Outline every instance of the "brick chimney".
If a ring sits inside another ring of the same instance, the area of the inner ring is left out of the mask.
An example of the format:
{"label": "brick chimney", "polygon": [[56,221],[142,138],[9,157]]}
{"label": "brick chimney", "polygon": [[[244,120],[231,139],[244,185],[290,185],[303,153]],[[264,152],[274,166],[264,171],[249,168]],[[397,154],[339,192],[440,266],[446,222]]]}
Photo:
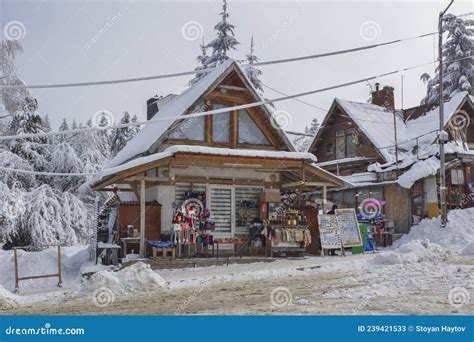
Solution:
{"label": "brick chimney", "polygon": [[394,88],[390,86],[384,86],[381,90],[380,88],[380,84],[376,82],[375,87],[375,91],[373,91],[371,95],[372,99],[372,104],[388,108],[393,109],[395,105],[394,98]]}
{"label": "brick chimney", "polygon": [[159,110],[157,101],[161,99],[162,98],[156,95],[155,96],[147,100],[147,120],[150,120]]}

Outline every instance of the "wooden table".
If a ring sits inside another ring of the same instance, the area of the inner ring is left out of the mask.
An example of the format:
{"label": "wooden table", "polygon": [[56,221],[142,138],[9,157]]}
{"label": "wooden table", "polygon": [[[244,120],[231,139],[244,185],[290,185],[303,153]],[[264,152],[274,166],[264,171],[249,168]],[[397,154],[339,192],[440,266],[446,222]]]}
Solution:
{"label": "wooden table", "polygon": [[[138,237],[128,237],[126,238],[122,238],[120,239],[123,245],[123,257],[126,257],[127,255],[127,244],[132,243],[138,244],[140,248],[140,238]],[[139,247],[138,251],[139,253],[139,249],[140,249]]]}
{"label": "wooden table", "polygon": [[[112,264],[116,266],[118,265],[118,251],[121,247],[119,245],[113,244],[108,243],[98,242],[97,249],[97,255],[100,256],[101,252],[104,251],[105,253],[105,260],[107,265]],[[97,262],[97,257],[96,259],[96,264]]]}

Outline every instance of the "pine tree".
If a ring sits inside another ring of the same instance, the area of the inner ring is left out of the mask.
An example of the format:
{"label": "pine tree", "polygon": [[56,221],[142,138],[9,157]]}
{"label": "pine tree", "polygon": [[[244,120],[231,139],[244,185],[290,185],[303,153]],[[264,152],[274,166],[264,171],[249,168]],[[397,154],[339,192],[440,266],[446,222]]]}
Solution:
{"label": "pine tree", "polygon": [[307,152],[312,142],[320,127],[319,121],[315,117],[311,122],[310,127],[306,126],[305,129],[305,133],[308,135],[301,136],[297,136],[293,141],[293,143],[298,151],[301,152]]}
{"label": "pine tree", "polygon": [[[19,41],[15,40],[2,40],[0,43],[0,85],[24,85],[24,82],[17,76],[15,64],[15,59],[18,53],[24,51]],[[1,114],[13,114],[21,109],[24,100],[27,96],[31,96],[29,90],[25,88],[0,88],[1,107],[5,109],[6,113],[0,113]]]}
{"label": "pine tree", "polygon": [[262,83],[259,78],[262,74],[262,71],[256,68],[253,64],[257,63],[258,61],[258,57],[254,55],[254,40],[252,35],[251,39],[250,50],[249,54],[246,55],[246,61],[248,65],[246,66],[244,70],[248,78],[259,93],[261,96],[263,93],[263,88]]}
{"label": "pine tree", "polygon": [[[69,126],[65,118],[63,118],[63,122],[62,120],[60,127],[59,125],[59,131],[62,132],[69,130]],[[56,141],[59,143],[68,142],[68,140],[69,140],[67,135],[57,135],[56,137]]]}
{"label": "pine tree", "polygon": [[[443,64],[443,99],[447,100],[457,93],[462,91],[466,91],[473,95],[474,79],[474,62],[472,58],[467,58],[473,55],[474,49],[473,22],[465,20],[450,14],[444,17],[443,33],[447,33],[447,39],[443,46],[442,52]],[[439,92],[439,67],[437,67],[433,78],[426,73],[422,74],[420,78],[427,84],[427,95],[421,100],[422,104],[435,104],[439,102],[440,95]]]}
{"label": "pine tree", "polygon": [[229,15],[227,12],[227,1],[223,0],[223,6],[222,12],[218,14],[221,15],[221,21],[215,25],[214,29],[217,33],[217,37],[205,46],[212,49],[212,53],[209,57],[205,65],[210,68],[214,67],[220,64],[229,58],[227,55],[230,50],[236,50],[236,45],[240,44],[236,39],[234,33],[235,26],[229,23],[228,20]]}
{"label": "pine tree", "polygon": [[[115,129],[111,136],[111,156],[115,156],[127,143],[129,141],[134,137],[137,132],[138,127],[131,126]],[[123,116],[120,121],[120,124],[127,124],[137,120],[137,117],[135,116],[131,119],[129,112],[125,111]]]}
{"label": "pine tree", "polygon": [[[195,71],[198,71],[203,70],[207,68],[207,63],[209,59],[209,57],[207,54],[207,46],[206,46],[204,41],[204,37],[203,36],[203,40],[200,45],[201,51],[201,55],[199,55],[196,59],[199,63],[198,67],[195,68]],[[201,79],[205,74],[206,73],[198,73],[200,74],[196,74],[194,78],[189,81],[189,85],[191,85],[191,86]]]}
{"label": "pine tree", "polygon": [[[52,151],[49,166],[49,171],[55,173],[79,173],[83,172],[84,164],[81,158],[77,154],[75,150],[66,142],[62,142],[55,145]],[[52,177],[50,184],[62,192],[67,191],[75,191],[84,180],[80,177],[74,176],[69,177]]]}
{"label": "pine tree", "polygon": [[[32,137],[12,140],[8,144],[10,151],[18,155],[30,163],[36,171],[44,170],[47,165],[47,161],[50,146],[49,146],[47,137]],[[10,134],[16,135],[42,133],[44,132],[43,128],[44,124],[42,119],[38,112],[37,113],[38,104],[36,99],[28,95],[24,100],[22,108],[14,114],[10,127]]]}

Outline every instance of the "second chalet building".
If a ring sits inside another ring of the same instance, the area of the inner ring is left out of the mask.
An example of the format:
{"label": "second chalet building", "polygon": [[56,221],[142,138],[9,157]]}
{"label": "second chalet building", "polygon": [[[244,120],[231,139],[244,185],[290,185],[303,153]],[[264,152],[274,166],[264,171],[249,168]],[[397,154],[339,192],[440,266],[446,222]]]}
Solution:
{"label": "second chalet building", "polygon": [[[439,125],[439,107],[426,105],[404,110],[395,110],[394,89],[387,86],[381,89],[378,84],[372,95],[372,103],[360,103],[336,98],[333,103],[309,149],[318,158],[318,166],[345,179],[351,186],[341,190],[331,191],[328,199],[340,206],[357,208],[364,199],[373,198],[385,202],[384,209],[385,218],[394,221],[396,233],[406,233],[413,222],[425,217],[434,217],[438,215],[439,155],[437,140]],[[449,141],[446,145],[446,159],[447,193],[448,209],[470,207],[474,182],[474,116],[473,97],[465,91],[457,94],[444,104],[445,116],[445,129],[449,134]]]}

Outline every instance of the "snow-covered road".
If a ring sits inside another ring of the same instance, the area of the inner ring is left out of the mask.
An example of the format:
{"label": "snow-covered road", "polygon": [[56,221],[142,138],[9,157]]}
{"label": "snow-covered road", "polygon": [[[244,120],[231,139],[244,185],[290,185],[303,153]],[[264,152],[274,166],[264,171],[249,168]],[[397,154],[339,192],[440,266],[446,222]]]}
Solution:
{"label": "snow-covered road", "polygon": [[[139,263],[118,272],[100,271],[87,280],[80,277],[73,278],[73,268],[69,269],[66,285],[70,288],[65,291],[45,294],[27,294],[11,297],[18,305],[2,312],[8,314],[96,314],[100,315],[135,314],[157,315],[164,314],[217,314],[221,315],[248,314],[474,314],[474,209],[451,212],[449,226],[440,229],[437,220],[426,220],[412,228],[412,232],[392,247],[376,254],[352,255],[345,257],[311,257],[296,259],[279,259],[272,262],[265,262],[185,269],[152,271],[147,265]],[[79,256],[84,253],[71,251],[69,259],[78,265]],[[0,299],[11,295],[7,290],[0,288]]]}

